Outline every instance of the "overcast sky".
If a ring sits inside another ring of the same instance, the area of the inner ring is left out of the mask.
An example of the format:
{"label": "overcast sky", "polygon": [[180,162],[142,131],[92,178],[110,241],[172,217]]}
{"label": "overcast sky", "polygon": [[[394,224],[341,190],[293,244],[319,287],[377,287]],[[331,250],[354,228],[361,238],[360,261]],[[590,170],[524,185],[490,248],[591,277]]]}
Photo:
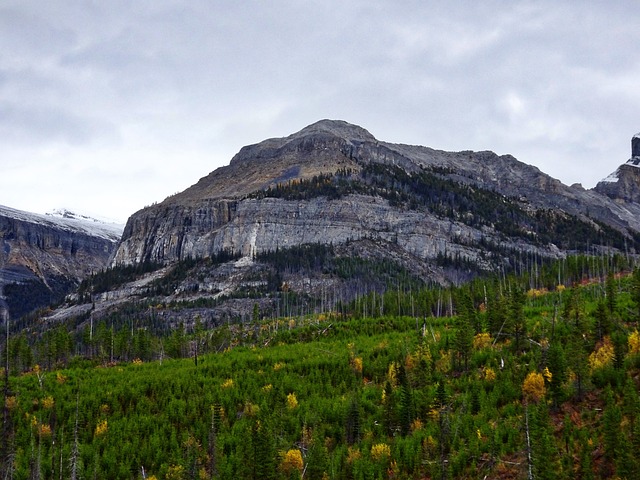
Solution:
{"label": "overcast sky", "polygon": [[329,0],[308,1],[88,0],[1,0],[0,5],[0,204],[41,213],[57,207],[68,207],[124,221],[134,211],[184,189],[229,160],[243,146],[268,138],[287,136],[322,118],[341,119],[364,127],[382,141],[423,145],[445,150],[488,150],[512,155],[565,182],[592,187],[629,158],[631,137],[640,130],[640,11],[636,0],[576,2],[572,0],[527,1]]}

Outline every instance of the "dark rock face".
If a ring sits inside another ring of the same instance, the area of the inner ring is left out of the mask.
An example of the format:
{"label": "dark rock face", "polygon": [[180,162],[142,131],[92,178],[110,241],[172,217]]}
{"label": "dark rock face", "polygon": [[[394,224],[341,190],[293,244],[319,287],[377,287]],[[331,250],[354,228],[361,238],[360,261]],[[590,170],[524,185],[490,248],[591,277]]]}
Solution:
{"label": "dark rock face", "polygon": [[636,157],[640,157],[640,133],[637,133],[632,139],[632,158]]}
{"label": "dark rock face", "polygon": [[71,291],[79,281],[92,273],[108,265],[109,260],[116,247],[118,236],[113,233],[95,228],[73,228],[73,221],[59,221],[41,216],[6,208],[0,206],[0,296],[4,310],[8,309],[11,318],[17,318],[34,309],[45,305]]}

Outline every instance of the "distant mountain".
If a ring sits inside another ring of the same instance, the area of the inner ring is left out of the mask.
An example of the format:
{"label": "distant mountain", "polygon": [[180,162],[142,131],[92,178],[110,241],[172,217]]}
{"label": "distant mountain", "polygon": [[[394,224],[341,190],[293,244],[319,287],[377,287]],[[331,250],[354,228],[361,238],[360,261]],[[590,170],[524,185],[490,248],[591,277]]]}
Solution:
{"label": "distant mountain", "polygon": [[49,304],[75,289],[81,280],[94,272],[107,266],[121,235],[122,227],[79,216],[67,211],[44,215],[37,214],[0,206],[0,310],[7,311],[12,318],[17,318],[35,309]]}

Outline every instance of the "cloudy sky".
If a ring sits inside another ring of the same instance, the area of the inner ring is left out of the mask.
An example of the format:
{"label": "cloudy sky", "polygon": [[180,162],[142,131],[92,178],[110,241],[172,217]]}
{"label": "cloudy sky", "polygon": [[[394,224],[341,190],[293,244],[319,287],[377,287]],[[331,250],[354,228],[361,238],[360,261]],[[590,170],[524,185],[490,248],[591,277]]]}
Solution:
{"label": "cloudy sky", "polygon": [[363,126],[381,141],[424,145],[445,150],[488,150],[512,155],[569,184],[579,182],[590,188],[629,158],[631,137],[640,130],[640,10],[635,0],[598,1],[548,0],[531,1],[329,0],[305,1],[147,0],[1,0],[0,5],[0,204],[40,213],[59,207],[69,207],[123,221],[134,211],[184,189],[229,160],[243,146],[268,138],[286,136],[322,118],[342,119]]}

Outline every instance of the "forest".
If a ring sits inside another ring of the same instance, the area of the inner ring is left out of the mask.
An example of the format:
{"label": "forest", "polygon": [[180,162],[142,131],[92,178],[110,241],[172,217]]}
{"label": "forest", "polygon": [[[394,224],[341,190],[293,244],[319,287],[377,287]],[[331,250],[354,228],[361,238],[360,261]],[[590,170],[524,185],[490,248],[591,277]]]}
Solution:
{"label": "forest", "polygon": [[2,351],[3,365],[2,478],[24,479],[83,478],[116,479],[254,479],[565,478],[637,478],[640,461],[635,454],[640,446],[640,333],[640,269],[634,269],[621,257],[599,258],[582,256],[551,264],[533,272],[476,280],[461,287],[441,289],[425,286],[371,293],[325,313],[263,319],[257,306],[251,319],[208,329],[201,324],[162,333],[126,322],[101,322],[77,333],[63,324],[34,338],[7,329]]}

